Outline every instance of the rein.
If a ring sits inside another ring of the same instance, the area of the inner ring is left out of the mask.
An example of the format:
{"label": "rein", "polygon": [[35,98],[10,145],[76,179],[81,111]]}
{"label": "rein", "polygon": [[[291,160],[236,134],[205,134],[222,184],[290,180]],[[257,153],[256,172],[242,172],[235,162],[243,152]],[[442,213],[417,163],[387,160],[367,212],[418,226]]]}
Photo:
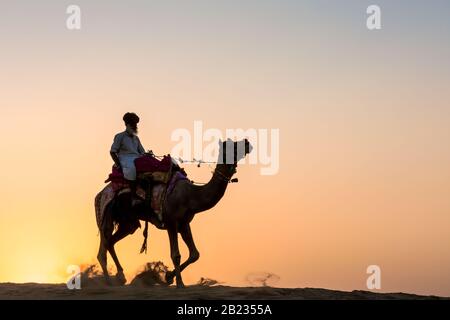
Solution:
{"label": "rein", "polygon": [[[230,169],[230,177],[228,177],[223,173],[217,170],[217,168],[213,171],[210,172],[214,175],[216,174],[224,180],[229,183],[237,183],[239,179],[231,177],[237,172],[236,169],[237,165],[235,163]],[[215,161],[208,161],[198,160],[194,158],[191,160],[186,160],[179,157],[180,158],[172,158],[178,160],[181,164],[184,163],[193,163],[197,164],[197,167],[200,168],[202,163],[203,164],[207,164],[210,168],[212,164],[216,164],[219,162]],[[192,180],[190,180],[192,184],[199,185],[205,185],[208,183],[203,182],[199,182]],[[165,156],[156,155],[151,152],[151,154],[156,158],[161,159]]]}

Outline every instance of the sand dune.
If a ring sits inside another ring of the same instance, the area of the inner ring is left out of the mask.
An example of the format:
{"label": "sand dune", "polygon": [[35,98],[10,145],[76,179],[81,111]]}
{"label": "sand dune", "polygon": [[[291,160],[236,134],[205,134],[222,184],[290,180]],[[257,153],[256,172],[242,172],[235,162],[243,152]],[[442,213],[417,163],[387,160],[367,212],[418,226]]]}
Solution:
{"label": "sand dune", "polygon": [[182,289],[178,289],[174,286],[168,286],[165,281],[165,277],[168,267],[161,260],[144,264],[142,271],[135,275],[128,285],[120,285],[119,279],[114,276],[110,276],[110,280],[107,284],[100,270],[99,266],[95,264],[85,266],[80,276],[81,289],[69,290],[66,284],[51,284],[29,283],[22,284],[10,283],[0,283],[0,299],[37,299],[41,300],[56,299],[80,299],[87,300],[102,299],[106,300],[115,299],[121,299],[186,300],[231,300],[235,299],[244,300],[306,300],[371,300],[450,299],[436,296],[424,296],[402,293],[376,293],[365,291],[355,291],[349,292],[333,290],[312,288],[279,288],[267,285],[270,279],[274,278],[274,274],[258,274],[251,282],[253,287],[236,287],[226,286],[216,280],[207,278],[201,278],[196,285],[192,285]]}
{"label": "sand dune", "polygon": [[215,286],[209,286],[199,285],[189,286],[183,289],[178,289],[172,286],[155,286],[149,287],[132,285],[120,286],[112,286],[108,287],[104,286],[83,287],[79,290],[68,290],[65,284],[46,284],[28,283],[24,284],[6,283],[0,284],[0,299],[114,299],[223,299],[227,300],[232,299],[287,299],[292,300],[315,299],[349,300],[360,299],[364,300],[371,299],[377,300],[384,299],[444,299],[444,298],[432,296],[424,296],[402,293],[387,293],[383,294],[364,291],[357,291],[347,292],[323,289],[305,288],[285,288],[263,287],[232,287],[219,285]]}

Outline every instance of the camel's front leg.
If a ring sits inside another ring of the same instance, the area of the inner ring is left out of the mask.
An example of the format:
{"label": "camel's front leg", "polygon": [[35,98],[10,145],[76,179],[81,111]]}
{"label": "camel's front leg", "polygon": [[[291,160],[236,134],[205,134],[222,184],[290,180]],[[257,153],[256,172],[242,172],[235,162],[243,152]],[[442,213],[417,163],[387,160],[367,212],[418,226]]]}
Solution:
{"label": "camel's front leg", "polygon": [[[182,272],[185,268],[199,259],[200,255],[195,245],[191,231],[190,225],[188,224],[182,228],[180,232],[181,235],[189,250],[189,256],[187,260],[181,264],[180,268],[180,272]],[[166,282],[170,284],[171,283],[173,282],[173,278],[175,277],[175,273],[173,272],[168,272],[166,275]]]}
{"label": "camel's front leg", "polygon": [[179,250],[178,241],[178,232],[176,228],[168,228],[168,233],[170,242],[171,256],[174,266],[175,270],[174,270],[176,278],[176,284],[178,288],[183,288],[184,286],[181,275],[180,263],[181,257]]}

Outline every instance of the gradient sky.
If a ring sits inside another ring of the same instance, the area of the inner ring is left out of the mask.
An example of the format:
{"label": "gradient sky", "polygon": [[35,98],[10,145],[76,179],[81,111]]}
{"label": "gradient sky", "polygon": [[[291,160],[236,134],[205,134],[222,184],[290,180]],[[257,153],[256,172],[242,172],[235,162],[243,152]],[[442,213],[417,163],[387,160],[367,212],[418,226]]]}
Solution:
{"label": "gradient sky", "polygon": [[[121,118],[125,111],[134,111],[142,117],[140,137],[145,147],[160,154],[169,152],[174,145],[169,136],[177,127],[192,130],[194,120],[201,120],[206,128],[280,128],[280,172],[274,176],[260,176],[259,166],[245,165],[238,169],[239,184],[231,185],[222,201],[213,209],[196,217],[191,227],[202,258],[183,273],[187,283],[193,283],[204,275],[232,285],[247,285],[246,275],[253,272],[273,272],[281,277],[276,286],[299,287],[322,287],[347,290],[366,289],[366,267],[373,264],[382,267],[382,291],[407,291],[416,293],[450,295],[450,60],[450,4],[447,0],[419,1],[264,1],[3,1],[0,5],[0,114],[1,124],[0,282],[64,282],[67,265],[95,262],[99,242],[92,199],[101,188],[112,163],[108,153],[114,134],[123,129]],[[119,243],[116,250],[129,278],[147,261],[161,260],[171,265],[167,234],[151,228],[148,255],[140,255],[141,231]],[[382,31],[369,31],[366,27],[366,7],[376,3],[382,8]],[[82,29],[76,32],[65,29],[67,5],[78,4],[82,11]],[[192,179],[204,181],[210,177],[210,168],[186,167]]]}

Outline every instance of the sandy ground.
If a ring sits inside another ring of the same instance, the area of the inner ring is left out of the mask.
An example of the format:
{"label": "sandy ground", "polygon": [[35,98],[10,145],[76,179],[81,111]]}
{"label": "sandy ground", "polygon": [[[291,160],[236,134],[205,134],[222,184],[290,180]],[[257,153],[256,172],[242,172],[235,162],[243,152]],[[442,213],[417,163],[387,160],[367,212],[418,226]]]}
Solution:
{"label": "sandy ground", "polygon": [[231,287],[219,285],[213,286],[207,286],[199,285],[189,286],[183,289],[178,289],[173,286],[154,286],[150,287],[133,285],[119,286],[102,286],[81,288],[80,290],[68,290],[65,284],[46,284],[28,283],[24,284],[6,283],[0,284],[0,299],[117,299],[186,299],[190,300],[203,299],[217,299],[221,300],[240,299],[281,299],[298,300],[309,299],[348,300],[357,299],[362,300],[371,299],[375,300],[384,299],[439,299],[439,297],[431,296],[423,296],[401,293],[388,293],[382,294],[363,291],[357,291],[347,292],[323,289],[305,288],[285,288],[263,287]]}

